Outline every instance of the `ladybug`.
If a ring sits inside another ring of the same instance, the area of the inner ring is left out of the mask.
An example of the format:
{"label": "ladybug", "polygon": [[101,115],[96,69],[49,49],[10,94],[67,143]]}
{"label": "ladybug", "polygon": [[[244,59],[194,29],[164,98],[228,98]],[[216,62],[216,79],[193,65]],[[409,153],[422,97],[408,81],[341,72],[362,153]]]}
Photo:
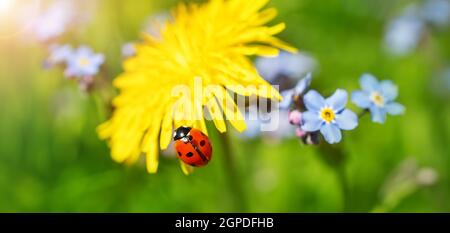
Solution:
{"label": "ladybug", "polygon": [[212,155],[212,146],[210,142],[208,137],[204,133],[199,130],[189,127],[182,126],[175,130],[173,137],[175,144],[175,148],[178,154],[178,157],[185,163],[192,166],[199,167],[205,166],[210,160]]}

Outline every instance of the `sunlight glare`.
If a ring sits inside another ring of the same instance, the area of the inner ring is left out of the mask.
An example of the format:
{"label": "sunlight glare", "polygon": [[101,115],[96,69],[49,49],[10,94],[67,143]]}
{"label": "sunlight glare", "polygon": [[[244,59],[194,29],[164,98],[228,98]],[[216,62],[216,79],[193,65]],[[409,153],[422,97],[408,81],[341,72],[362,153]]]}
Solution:
{"label": "sunlight glare", "polygon": [[11,8],[13,4],[13,1],[15,0],[0,0],[0,14],[2,14],[8,12]]}

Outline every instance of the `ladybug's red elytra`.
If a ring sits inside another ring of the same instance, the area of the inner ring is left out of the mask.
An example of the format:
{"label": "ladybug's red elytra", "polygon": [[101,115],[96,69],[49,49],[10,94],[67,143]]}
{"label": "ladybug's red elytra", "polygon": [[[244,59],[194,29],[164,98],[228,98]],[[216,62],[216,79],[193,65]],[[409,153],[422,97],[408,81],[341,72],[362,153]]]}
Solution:
{"label": "ladybug's red elytra", "polygon": [[204,166],[210,161],[212,154],[212,146],[210,142],[208,137],[204,133],[199,130],[189,127],[182,126],[175,130],[173,137],[175,144],[175,148],[177,152],[179,158],[185,163],[192,166],[199,167]]}

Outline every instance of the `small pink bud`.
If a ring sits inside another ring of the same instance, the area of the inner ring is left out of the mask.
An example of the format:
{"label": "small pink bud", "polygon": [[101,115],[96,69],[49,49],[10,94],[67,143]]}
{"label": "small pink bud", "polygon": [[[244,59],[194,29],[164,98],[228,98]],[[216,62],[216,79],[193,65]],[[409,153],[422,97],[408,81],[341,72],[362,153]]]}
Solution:
{"label": "small pink bud", "polygon": [[302,114],[301,112],[297,110],[292,110],[294,111],[289,112],[289,122],[293,125],[300,125],[301,123],[301,118]]}
{"label": "small pink bud", "polygon": [[300,127],[297,127],[295,131],[296,136],[300,138],[304,137],[306,134],[305,130],[304,132]]}

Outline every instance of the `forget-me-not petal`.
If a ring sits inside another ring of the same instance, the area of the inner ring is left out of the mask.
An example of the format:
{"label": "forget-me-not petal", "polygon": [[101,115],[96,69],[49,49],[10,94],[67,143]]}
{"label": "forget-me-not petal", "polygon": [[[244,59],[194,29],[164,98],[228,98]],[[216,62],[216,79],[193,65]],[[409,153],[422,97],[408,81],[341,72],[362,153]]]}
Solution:
{"label": "forget-me-not petal", "polygon": [[340,130],[338,126],[334,124],[326,124],[321,127],[320,131],[328,143],[333,144],[340,142],[342,138],[342,135]]}

